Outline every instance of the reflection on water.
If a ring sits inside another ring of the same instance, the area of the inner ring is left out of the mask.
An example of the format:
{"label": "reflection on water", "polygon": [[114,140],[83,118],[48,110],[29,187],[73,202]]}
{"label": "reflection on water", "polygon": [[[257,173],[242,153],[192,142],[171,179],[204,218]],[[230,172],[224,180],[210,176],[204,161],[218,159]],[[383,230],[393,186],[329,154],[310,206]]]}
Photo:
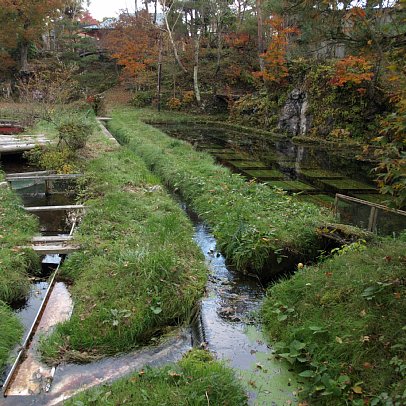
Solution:
{"label": "reflection on water", "polygon": [[200,328],[202,340],[206,341],[205,345],[220,358],[227,361],[236,371],[237,375],[249,395],[250,404],[263,406],[293,404],[297,404],[297,383],[294,375],[288,370],[288,365],[275,357],[264,336],[257,318],[265,293],[265,289],[257,279],[249,278],[231,270],[227,267],[225,259],[216,248],[216,240],[207,228],[194,213],[190,211],[184,203],[179,203],[194,223],[195,229],[194,239],[203,252],[210,273],[206,297],[202,300],[200,310]]}
{"label": "reflection on water", "polygon": [[195,125],[187,124],[153,124],[170,135],[190,142],[195,148],[208,152],[224,165],[250,179],[255,179],[283,189],[290,193],[298,193],[306,195],[306,199],[322,205],[331,205],[333,201],[333,196],[338,192],[354,196],[363,193],[364,199],[369,200],[369,196],[376,196],[377,191],[370,177],[371,164],[357,160],[353,153],[311,146],[297,145],[286,139],[274,139],[256,134],[246,134],[233,130],[199,124]]}

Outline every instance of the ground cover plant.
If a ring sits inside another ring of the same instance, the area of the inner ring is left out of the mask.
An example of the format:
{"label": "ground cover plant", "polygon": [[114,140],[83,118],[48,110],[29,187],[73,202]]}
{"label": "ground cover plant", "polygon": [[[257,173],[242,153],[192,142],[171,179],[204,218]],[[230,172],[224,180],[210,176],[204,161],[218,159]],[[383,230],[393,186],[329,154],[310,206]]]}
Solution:
{"label": "ground cover plant", "polygon": [[78,395],[63,404],[68,405],[87,405],[92,404],[115,405],[121,404],[146,405],[154,406],[159,405],[175,406],[188,405],[206,405],[210,404],[217,405],[241,406],[247,404],[246,397],[243,390],[237,381],[232,371],[221,363],[213,359],[209,352],[201,350],[194,350],[185,355],[183,359],[176,364],[170,364],[161,368],[149,368],[113,383],[92,389]]}
{"label": "ground cover plant", "polygon": [[144,159],[147,164],[173,189],[179,191],[192,207],[212,228],[220,248],[237,269],[258,272],[267,269],[266,276],[271,276],[269,269],[272,264],[272,273],[277,269],[292,266],[292,258],[305,258],[314,255],[320,245],[315,229],[328,220],[328,216],[312,204],[300,202],[296,199],[266,185],[253,182],[246,182],[241,176],[231,173],[228,169],[216,164],[211,156],[205,153],[195,151],[192,146],[184,142],[170,138],[159,130],[141,122],[144,111],[114,110],[112,121],[109,125],[116,137]]}
{"label": "ground cover plant", "polygon": [[8,306],[4,303],[0,301],[0,374],[2,373],[4,368],[7,363],[9,356],[9,351],[16,345],[22,334],[22,327],[17,319]]}
{"label": "ground cover plant", "polygon": [[[32,237],[38,231],[38,223],[35,217],[25,212],[21,207],[21,202],[17,196],[8,188],[0,188],[0,216],[1,220],[0,225],[0,300],[9,303],[23,299],[29,290],[28,271],[35,272],[39,266],[39,261],[37,256],[32,250],[18,247],[28,245]],[[4,173],[0,171],[0,182],[4,180]]]}
{"label": "ground cover plant", "polygon": [[333,405],[341,404],[364,405],[404,405],[406,400],[406,327],[405,323],[406,305],[405,295],[406,261],[406,238],[388,239],[367,246],[359,242],[343,247],[331,258],[319,264],[298,270],[292,278],[284,280],[270,288],[263,309],[264,320],[271,339],[280,340],[275,347],[278,354],[296,366],[305,382],[302,397],[309,400],[310,404]]}
{"label": "ground cover plant", "polygon": [[75,306],[71,320],[58,326],[55,332],[43,341],[42,348],[45,359],[54,360],[61,358],[70,359],[85,358],[84,351],[91,357],[122,352],[148,342],[151,337],[162,332],[169,325],[178,325],[185,321],[202,293],[206,278],[206,272],[201,253],[192,240],[193,228],[180,208],[167,194],[159,184],[158,178],[150,173],[141,159],[125,149],[101,155],[85,165],[86,183],[82,196],[88,209],[81,224],[77,237],[82,246],[81,251],[70,255],[62,268],[62,277],[74,282],[71,290]]}

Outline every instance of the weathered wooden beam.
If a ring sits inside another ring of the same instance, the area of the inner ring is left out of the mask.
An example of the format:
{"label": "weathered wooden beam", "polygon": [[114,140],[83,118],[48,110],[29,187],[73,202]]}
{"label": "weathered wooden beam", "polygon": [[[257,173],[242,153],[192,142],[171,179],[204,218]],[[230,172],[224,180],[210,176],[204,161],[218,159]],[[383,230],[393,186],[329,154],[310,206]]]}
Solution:
{"label": "weathered wooden beam", "polygon": [[110,117],[97,117],[97,120],[102,121],[109,121],[113,119]]}
{"label": "weathered wooden beam", "polygon": [[28,150],[32,149],[38,146],[39,145],[45,145],[50,143],[50,141],[46,141],[48,142],[41,142],[33,144],[23,144],[21,145],[19,144],[2,146],[0,143],[0,153],[3,152],[16,152]]}
{"label": "weathered wooden beam", "polygon": [[23,176],[29,176],[48,175],[53,173],[50,171],[35,171],[31,172],[23,172],[9,173],[5,176],[8,178],[11,178]]}
{"label": "weathered wooden beam", "polygon": [[336,195],[336,199],[339,199],[349,201],[368,206],[373,207],[389,212],[395,213],[401,215],[406,216],[406,211],[401,210],[397,209],[393,209],[383,205],[367,201],[353,197],[350,196],[337,193]]}
{"label": "weathered wooden beam", "polygon": [[64,242],[73,240],[73,236],[69,235],[64,235],[60,236],[36,236],[32,238],[32,241],[34,244],[39,243]]}
{"label": "weathered wooden beam", "polygon": [[42,180],[46,181],[53,180],[64,180],[75,179],[79,178],[83,176],[82,174],[52,174],[42,175],[38,174],[40,175],[17,176],[19,177],[13,176],[9,177],[7,174],[6,179],[6,180],[10,182],[13,182],[27,180]]}
{"label": "weathered wooden beam", "polygon": [[41,255],[56,254],[68,254],[79,250],[81,247],[78,245],[71,244],[71,245],[62,244],[48,245],[44,244],[46,245],[33,245],[29,248],[31,248],[37,253]]}
{"label": "weathered wooden beam", "polygon": [[29,207],[24,207],[25,210],[29,212],[34,212],[53,211],[74,210],[81,210],[85,209],[85,205],[65,205],[61,206],[49,206]]}

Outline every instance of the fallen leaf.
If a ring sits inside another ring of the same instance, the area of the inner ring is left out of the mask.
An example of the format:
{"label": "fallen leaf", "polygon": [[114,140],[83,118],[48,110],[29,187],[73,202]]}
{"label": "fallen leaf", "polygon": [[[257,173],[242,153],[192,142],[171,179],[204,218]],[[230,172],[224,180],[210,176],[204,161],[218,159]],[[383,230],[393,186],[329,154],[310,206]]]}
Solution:
{"label": "fallen leaf", "polygon": [[353,386],[355,387],[352,387],[353,392],[357,394],[362,394],[363,392],[363,391],[362,387],[358,386]]}

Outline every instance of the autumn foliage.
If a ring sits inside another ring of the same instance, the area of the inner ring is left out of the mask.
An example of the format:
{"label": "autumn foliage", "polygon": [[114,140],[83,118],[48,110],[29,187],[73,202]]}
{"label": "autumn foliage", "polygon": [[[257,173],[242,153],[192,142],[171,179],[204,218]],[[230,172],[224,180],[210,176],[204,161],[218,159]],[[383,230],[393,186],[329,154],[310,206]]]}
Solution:
{"label": "autumn foliage", "polygon": [[276,83],[282,83],[288,75],[287,58],[286,59],[288,45],[289,41],[289,37],[299,33],[298,27],[291,26],[285,27],[284,20],[282,16],[275,15],[270,18],[269,22],[271,38],[267,51],[261,55],[265,63],[265,68],[263,71],[254,73],[254,77],[261,77],[266,81]]}
{"label": "autumn foliage", "polygon": [[355,85],[359,85],[365,82],[371,81],[373,77],[372,65],[366,58],[353,56],[349,56],[338,61],[335,65],[335,69],[333,77],[331,80],[331,85],[338,87],[342,87],[348,84]]}
{"label": "autumn foliage", "polygon": [[116,59],[118,64],[123,66],[125,75],[135,79],[139,83],[145,81],[148,73],[157,62],[158,54],[158,37],[159,33],[156,27],[144,13],[140,13],[135,16],[122,15],[115,25],[115,29],[108,33],[104,39],[104,44],[111,53],[112,57]]}

